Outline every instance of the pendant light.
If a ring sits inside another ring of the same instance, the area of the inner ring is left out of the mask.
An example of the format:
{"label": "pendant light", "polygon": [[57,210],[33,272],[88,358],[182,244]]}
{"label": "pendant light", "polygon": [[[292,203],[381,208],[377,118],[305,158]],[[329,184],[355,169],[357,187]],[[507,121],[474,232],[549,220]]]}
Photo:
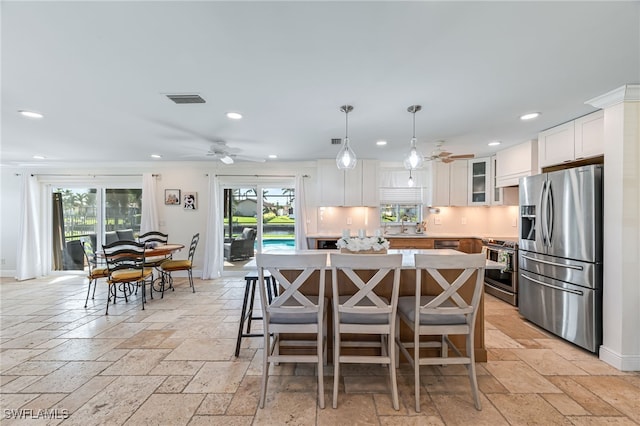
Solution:
{"label": "pendant light", "polygon": [[336,162],[338,169],[352,169],[356,166],[357,160],[356,156],[354,152],[349,145],[348,128],[348,114],[353,110],[353,106],[349,105],[344,105],[340,107],[340,111],[345,112],[345,134],[344,143],[342,147],[338,153],[336,158]]}
{"label": "pendant light", "polygon": [[409,177],[408,184],[409,187],[413,187],[415,186],[415,182],[412,175],[412,169],[409,169],[410,173]]}
{"label": "pendant light", "polygon": [[411,139],[411,146],[410,150],[408,154],[404,160],[404,168],[411,170],[421,168],[423,164],[424,158],[422,154],[418,151],[416,146],[415,125],[415,113],[421,110],[423,108],[419,105],[412,105],[407,108],[407,111],[413,114],[413,135]]}

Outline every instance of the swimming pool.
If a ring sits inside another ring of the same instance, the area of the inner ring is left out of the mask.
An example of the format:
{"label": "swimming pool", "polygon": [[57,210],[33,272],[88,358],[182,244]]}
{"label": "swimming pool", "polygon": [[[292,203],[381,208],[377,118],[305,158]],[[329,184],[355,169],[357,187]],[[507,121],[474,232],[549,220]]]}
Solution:
{"label": "swimming pool", "polygon": [[273,248],[294,249],[295,247],[295,239],[263,239],[263,247]]}

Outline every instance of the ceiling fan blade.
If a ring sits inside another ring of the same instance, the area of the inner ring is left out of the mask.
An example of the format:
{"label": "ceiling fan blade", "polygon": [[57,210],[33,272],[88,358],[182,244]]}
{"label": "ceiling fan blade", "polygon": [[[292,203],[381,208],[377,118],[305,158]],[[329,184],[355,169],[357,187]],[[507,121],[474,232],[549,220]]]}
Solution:
{"label": "ceiling fan blade", "polygon": [[445,157],[441,158],[441,160],[443,163],[450,163],[456,160],[450,157]]}
{"label": "ceiling fan blade", "polygon": [[467,159],[474,158],[474,154],[464,154],[460,155],[453,155],[449,156],[449,158],[454,159]]}
{"label": "ceiling fan blade", "polygon": [[443,151],[437,154],[437,156],[441,158],[443,157],[447,157],[451,155],[452,153],[445,151]]}
{"label": "ceiling fan blade", "polygon": [[253,162],[265,162],[266,160],[261,158],[253,157],[238,155],[233,155],[234,158],[239,160]]}

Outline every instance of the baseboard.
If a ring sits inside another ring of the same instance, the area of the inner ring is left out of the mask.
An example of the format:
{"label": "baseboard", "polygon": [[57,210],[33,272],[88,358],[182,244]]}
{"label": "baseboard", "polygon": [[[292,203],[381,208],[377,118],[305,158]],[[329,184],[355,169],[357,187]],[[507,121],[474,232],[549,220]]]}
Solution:
{"label": "baseboard", "polygon": [[0,277],[5,278],[15,278],[16,274],[16,270],[0,270]]}
{"label": "baseboard", "polygon": [[599,358],[603,361],[617,369],[621,371],[640,371],[640,355],[622,355],[602,345],[599,352]]}

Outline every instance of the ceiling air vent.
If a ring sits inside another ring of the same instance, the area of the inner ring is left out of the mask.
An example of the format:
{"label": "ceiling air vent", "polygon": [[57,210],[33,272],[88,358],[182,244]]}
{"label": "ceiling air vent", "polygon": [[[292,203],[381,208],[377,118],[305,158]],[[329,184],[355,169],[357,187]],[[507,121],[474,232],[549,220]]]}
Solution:
{"label": "ceiling air vent", "polygon": [[165,95],[176,104],[188,104],[205,103],[206,101],[200,96],[196,94],[186,95]]}
{"label": "ceiling air vent", "polygon": [[342,139],[340,138],[332,138],[331,141],[331,145],[341,145],[342,143]]}

